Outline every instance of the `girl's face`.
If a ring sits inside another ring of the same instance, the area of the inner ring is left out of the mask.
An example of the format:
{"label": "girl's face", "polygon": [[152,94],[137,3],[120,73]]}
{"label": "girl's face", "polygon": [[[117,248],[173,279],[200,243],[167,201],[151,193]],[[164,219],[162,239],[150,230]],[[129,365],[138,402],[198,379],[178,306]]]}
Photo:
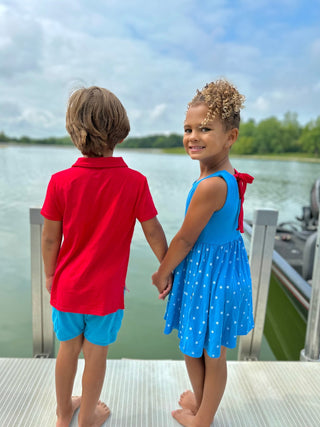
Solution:
{"label": "girl's face", "polygon": [[217,118],[214,119],[208,122],[204,125],[202,124],[207,115],[208,108],[204,103],[189,107],[184,124],[184,133],[183,142],[185,150],[192,159],[203,161],[209,160],[218,161],[218,162],[227,156],[232,145],[235,140],[231,135],[232,131],[225,131],[221,121]]}

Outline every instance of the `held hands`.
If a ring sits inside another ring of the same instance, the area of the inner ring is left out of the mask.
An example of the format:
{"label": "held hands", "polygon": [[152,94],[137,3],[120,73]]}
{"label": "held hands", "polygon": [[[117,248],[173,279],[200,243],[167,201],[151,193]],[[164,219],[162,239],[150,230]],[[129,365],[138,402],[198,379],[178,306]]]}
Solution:
{"label": "held hands", "polygon": [[172,287],[173,277],[172,273],[171,272],[169,276],[161,276],[161,275],[158,270],[157,273],[156,271],[152,276],[152,284],[156,286],[159,292],[159,299],[165,300],[166,296],[170,293]]}

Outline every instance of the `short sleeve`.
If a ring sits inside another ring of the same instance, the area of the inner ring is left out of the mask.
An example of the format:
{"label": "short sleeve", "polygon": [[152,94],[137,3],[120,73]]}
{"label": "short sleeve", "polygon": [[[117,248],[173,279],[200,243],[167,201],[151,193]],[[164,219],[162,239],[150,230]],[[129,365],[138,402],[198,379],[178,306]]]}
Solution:
{"label": "short sleeve", "polygon": [[43,206],[41,210],[41,215],[45,217],[47,219],[54,221],[62,221],[63,217],[63,213],[59,202],[55,184],[54,177],[51,177],[47,190],[45,200]]}
{"label": "short sleeve", "polygon": [[136,206],[136,218],[141,222],[143,222],[151,219],[155,217],[158,213],[154,204],[148,184],[147,180],[145,177],[140,190],[140,191]]}

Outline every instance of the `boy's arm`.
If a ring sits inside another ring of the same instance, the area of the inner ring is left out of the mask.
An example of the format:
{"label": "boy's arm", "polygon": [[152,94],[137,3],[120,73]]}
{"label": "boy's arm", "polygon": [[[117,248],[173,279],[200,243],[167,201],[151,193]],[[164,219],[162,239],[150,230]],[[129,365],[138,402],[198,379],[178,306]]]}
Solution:
{"label": "boy's arm", "polygon": [[[158,259],[160,263],[163,259],[167,251],[168,247],[166,237],[161,225],[156,216],[148,221],[140,222],[145,236],[152,250]],[[157,287],[160,294],[159,298],[164,299],[171,290],[172,282],[172,277],[170,276],[166,282],[165,286],[162,288]]]}
{"label": "boy's arm", "polygon": [[156,216],[152,219],[142,222],[141,223],[142,229],[144,233],[146,239],[152,250],[156,256],[160,263],[163,259],[165,255],[168,248],[166,237],[162,227]]}
{"label": "boy's arm", "polygon": [[44,270],[46,278],[46,287],[49,293],[51,292],[52,283],[54,274],[56,267],[57,260],[60,248],[62,237],[62,222],[49,220],[45,218],[44,223],[42,234],[42,254],[44,265]]}

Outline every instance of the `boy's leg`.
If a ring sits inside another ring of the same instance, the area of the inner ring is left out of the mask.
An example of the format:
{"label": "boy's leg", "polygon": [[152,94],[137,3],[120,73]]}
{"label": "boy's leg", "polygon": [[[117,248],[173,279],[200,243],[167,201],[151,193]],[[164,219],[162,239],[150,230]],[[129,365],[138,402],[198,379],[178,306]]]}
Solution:
{"label": "boy's leg", "polygon": [[55,375],[56,387],[57,409],[57,427],[68,427],[71,421],[74,411],[80,406],[80,397],[72,398],[72,392],[75,375],[76,375],[78,359],[82,347],[83,339],[83,335],[81,334],[73,339],[66,341],[62,341],[61,340],[56,362]]}
{"label": "boy's leg", "polygon": [[205,370],[205,375],[202,400],[198,411],[196,415],[192,414],[191,411],[183,410],[174,411],[173,415],[181,425],[188,427],[190,426],[195,427],[210,427],[220,403],[225,389],[227,378],[226,348],[222,346],[220,358],[215,359],[209,357],[204,350]]}
{"label": "boy's leg", "polygon": [[99,401],[99,399],[103,384],[105,375],[108,346],[103,346],[92,344],[84,337],[83,348],[83,353],[85,361],[85,366],[82,379],[82,390],[81,405],[78,419],[79,427],[89,427],[87,426],[97,427],[101,426],[110,414],[109,408],[103,403]]}

